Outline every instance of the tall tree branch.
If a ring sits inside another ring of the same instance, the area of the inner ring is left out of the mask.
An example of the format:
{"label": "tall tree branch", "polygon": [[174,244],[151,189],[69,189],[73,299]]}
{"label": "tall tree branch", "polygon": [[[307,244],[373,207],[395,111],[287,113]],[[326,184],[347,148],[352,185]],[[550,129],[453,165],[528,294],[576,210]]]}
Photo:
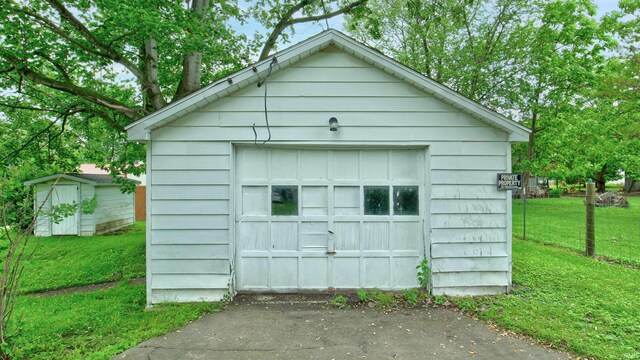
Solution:
{"label": "tall tree branch", "polygon": [[330,13],[314,16],[297,18],[293,18],[294,14],[301,10],[306,6],[312,4],[316,0],[303,0],[293,6],[287,11],[283,15],[279,22],[275,25],[273,30],[265,42],[259,58],[260,61],[268,57],[270,52],[275,45],[277,40],[284,30],[288,27],[295,24],[322,20],[331,18],[335,16],[349,12],[355,8],[366,3],[369,0],[358,0],[351,3]]}
{"label": "tall tree branch", "polygon": [[91,44],[100,50],[97,54],[110,59],[122,65],[130,71],[138,80],[142,82],[144,86],[149,86],[148,80],[143,72],[132,62],[123,55],[112,49],[109,44],[105,44],[95,37],[91,31],[78,19],[58,0],[46,0],[60,15],[64,19],[69,23]]}
{"label": "tall tree branch", "polygon": [[[202,63],[202,52],[198,51],[195,51],[184,56],[182,68],[182,77],[175,94],[173,100],[179,99],[197,90],[201,87]],[[203,10],[209,7],[209,0],[192,0],[191,7],[192,12],[197,15],[202,16]]]}
{"label": "tall tree branch", "polygon": [[162,95],[158,80],[158,59],[157,44],[154,39],[146,39],[142,50],[145,69],[145,73],[148,79],[148,86],[143,86],[143,90],[147,95],[154,110],[158,110],[167,105],[166,101]]}
{"label": "tall tree branch", "polygon": [[19,59],[10,55],[3,56],[16,67],[18,73],[23,77],[35,83],[80,97],[91,102],[111,109],[123,115],[132,120],[136,120],[143,115],[144,110],[129,107],[121,102],[86,88],[81,87],[69,82],[65,82],[53,79],[39,73],[29,68]]}

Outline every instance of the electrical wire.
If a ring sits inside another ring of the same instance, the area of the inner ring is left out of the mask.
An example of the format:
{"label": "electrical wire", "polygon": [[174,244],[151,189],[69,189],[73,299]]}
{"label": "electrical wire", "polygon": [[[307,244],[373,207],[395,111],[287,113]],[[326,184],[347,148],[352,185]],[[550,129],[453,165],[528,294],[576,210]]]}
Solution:
{"label": "electrical wire", "polygon": [[266,144],[267,142],[271,140],[271,132],[268,118],[267,97],[267,80],[271,74],[273,66],[277,63],[277,58],[274,57],[271,62],[268,70],[267,74],[264,79],[258,82],[257,86],[260,87],[264,84],[264,109],[265,121],[268,133],[268,138],[258,145],[258,137],[256,129],[256,124],[254,123],[252,127],[254,134],[254,145],[259,146]]}

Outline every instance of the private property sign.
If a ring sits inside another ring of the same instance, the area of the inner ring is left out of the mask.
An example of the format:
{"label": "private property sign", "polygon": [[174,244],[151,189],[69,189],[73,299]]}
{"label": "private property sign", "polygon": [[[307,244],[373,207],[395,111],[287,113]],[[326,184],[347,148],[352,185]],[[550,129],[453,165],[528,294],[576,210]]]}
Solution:
{"label": "private property sign", "polygon": [[522,189],[522,174],[502,173],[497,173],[497,190],[502,191],[511,190]]}

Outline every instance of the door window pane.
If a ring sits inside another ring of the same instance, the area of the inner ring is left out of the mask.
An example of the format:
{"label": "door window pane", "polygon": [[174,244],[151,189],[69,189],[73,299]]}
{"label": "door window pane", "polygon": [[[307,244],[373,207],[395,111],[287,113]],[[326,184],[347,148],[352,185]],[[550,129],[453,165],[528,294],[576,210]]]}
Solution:
{"label": "door window pane", "polygon": [[393,189],[394,215],[419,215],[419,195],[418,186],[394,186]]}
{"label": "door window pane", "polygon": [[364,215],[389,215],[389,188],[385,186],[364,186]]}
{"label": "door window pane", "polygon": [[272,206],[271,213],[273,215],[289,216],[294,215],[298,215],[298,188],[295,186],[272,186],[271,201]]}
{"label": "door window pane", "polygon": [[267,186],[243,186],[242,191],[242,199],[243,203],[242,210],[243,215],[268,215],[268,190]]}

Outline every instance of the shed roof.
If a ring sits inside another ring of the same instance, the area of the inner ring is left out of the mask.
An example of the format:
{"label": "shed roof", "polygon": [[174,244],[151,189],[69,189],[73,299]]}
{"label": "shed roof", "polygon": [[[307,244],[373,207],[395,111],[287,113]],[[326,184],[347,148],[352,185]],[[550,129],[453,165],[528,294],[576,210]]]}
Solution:
{"label": "shed roof", "polygon": [[[106,174],[91,174],[69,173],[62,173],[53,175],[35,179],[28,181],[24,182],[24,185],[29,186],[36,184],[58,179],[65,179],[73,181],[77,181],[81,183],[84,183],[96,186],[96,185],[109,186],[109,185],[118,186],[118,184],[113,182],[113,176]],[[126,181],[133,182],[139,185],[140,181],[129,179],[125,179]]]}
{"label": "shed roof", "polygon": [[273,58],[277,58],[277,65],[273,66],[272,72],[276,73],[330,46],[334,46],[351,55],[416,87],[440,100],[481,121],[488,125],[506,132],[511,142],[528,142],[530,129],[490,109],[411,69],[338,31],[330,29],[283,50],[253,65],[234,73],[219,81],[211,84],[127,126],[129,140],[142,141],[150,140],[150,132],[182,117],[228,95],[257,82],[266,76]]}

